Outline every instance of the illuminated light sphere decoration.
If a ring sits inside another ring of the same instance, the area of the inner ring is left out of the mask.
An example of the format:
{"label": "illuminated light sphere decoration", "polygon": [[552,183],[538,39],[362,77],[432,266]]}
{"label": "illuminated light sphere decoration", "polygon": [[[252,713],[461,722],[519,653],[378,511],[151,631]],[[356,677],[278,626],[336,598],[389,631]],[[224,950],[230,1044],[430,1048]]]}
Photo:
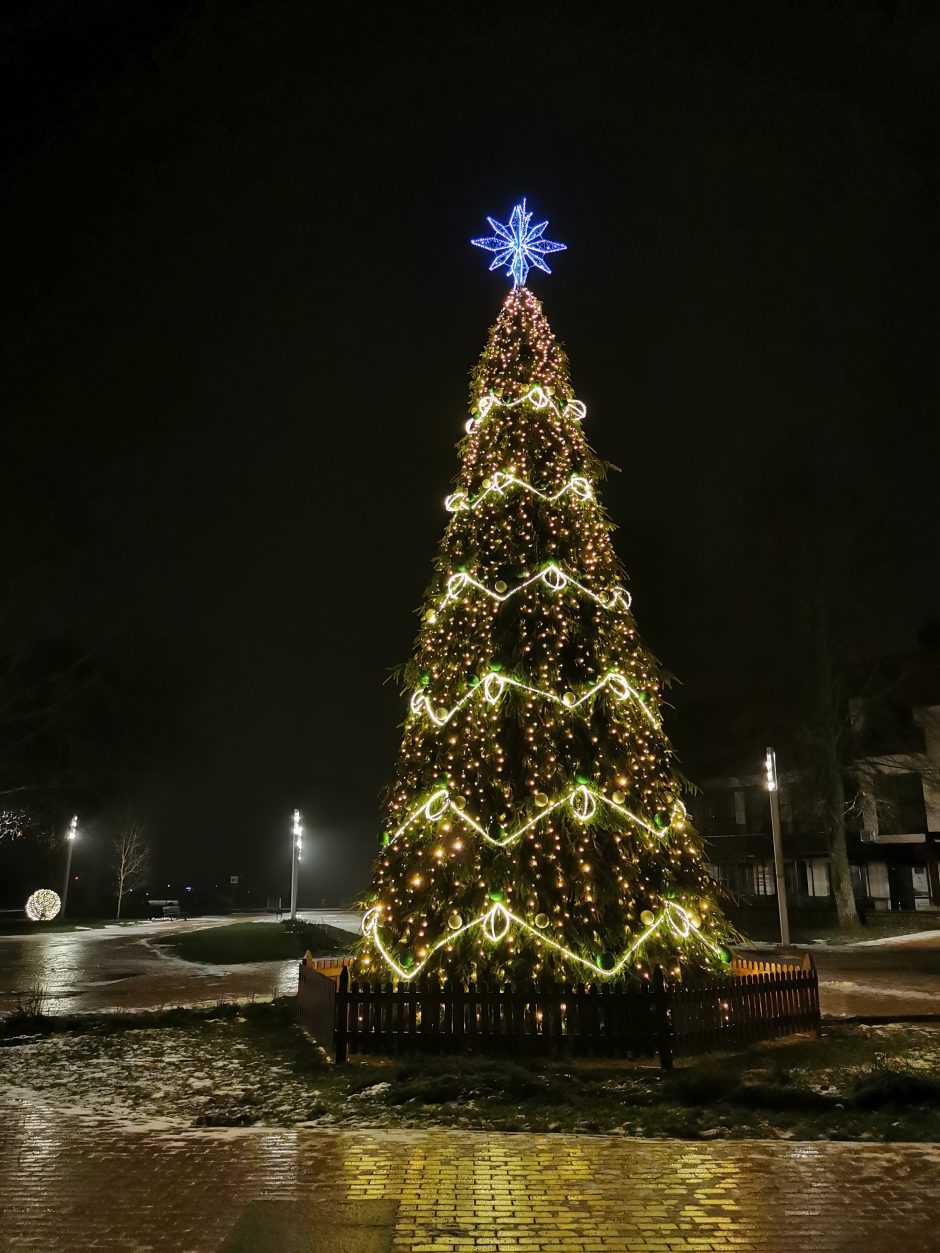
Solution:
{"label": "illuminated light sphere decoration", "polygon": [[53,920],[60,913],[61,903],[59,895],[51,889],[39,889],[31,894],[26,902],[25,911],[28,919],[33,922],[44,922]]}
{"label": "illuminated light sphere decoration", "polygon": [[683,800],[684,785],[662,722],[664,674],[637,634],[624,572],[610,542],[611,524],[597,495],[605,470],[584,437],[585,406],[574,396],[565,355],[526,280],[531,267],[548,272],[544,256],[563,247],[546,240],[522,201],[505,226],[489,219],[495,235],[472,242],[495,254],[491,269],[505,267],[513,281],[472,378],[468,418],[458,447],[460,470],[445,503],[448,519],[422,609],[413,655],[401,672],[408,706],[399,758],[385,799],[381,845],[364,911],[360,957],[366,971],[386,970],[398,979],[591,982],[641,980],[654,965],[716,970],[728,959],[725,923]]}

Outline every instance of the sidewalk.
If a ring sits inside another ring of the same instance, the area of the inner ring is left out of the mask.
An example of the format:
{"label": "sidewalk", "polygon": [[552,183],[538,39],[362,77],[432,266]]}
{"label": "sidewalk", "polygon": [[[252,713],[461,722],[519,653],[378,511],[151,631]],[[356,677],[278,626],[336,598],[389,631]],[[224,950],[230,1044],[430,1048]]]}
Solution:
{"label": "sidewalk", "polygon": [[708,1143],[461,1132],[334,1132],[318,1130],[160,1133],[83,1120],[63,1121],[48,1104],[16,1105],[0,1111],[0,1249],[114,1253],[151,1250],[197,1253],[466,1253],[470,1250],[684,1253],[737,1250],[754,1253],[858,1253],[871,1248],[883,1253],[925,1253],[936,1248],[936,1215],[940,1200],[940,1150],[936,1146],[759,1142]]}

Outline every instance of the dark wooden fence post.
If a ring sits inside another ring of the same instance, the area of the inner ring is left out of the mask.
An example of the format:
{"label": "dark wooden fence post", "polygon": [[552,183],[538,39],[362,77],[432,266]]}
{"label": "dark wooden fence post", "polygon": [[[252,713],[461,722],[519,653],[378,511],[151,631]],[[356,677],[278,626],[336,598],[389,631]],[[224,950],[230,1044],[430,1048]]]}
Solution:
{"label": "dark wooden fence post", "polygon": [[341,972],[339,982],[339,993],[336,1000],[335,1053],[336,1064],[346,1063],[348,1055],[348,1039],[347,1024],[349,973],[348,967],[344,966]]}
{"label": "dark wooden fence post", "polygon": [[653,970],[653,989],[657,1044],[662,1069],[671,1069],[673,1061],[673,1049],[672,1032],[669,1014],[669,995],[664,976],[662,966],[658,965]]}

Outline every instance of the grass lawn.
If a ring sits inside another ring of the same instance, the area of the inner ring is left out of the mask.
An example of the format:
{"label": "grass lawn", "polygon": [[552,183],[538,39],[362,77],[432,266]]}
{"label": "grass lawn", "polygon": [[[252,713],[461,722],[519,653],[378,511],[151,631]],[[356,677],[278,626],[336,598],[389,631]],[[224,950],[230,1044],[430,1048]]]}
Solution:
{"label": "grass lawn", "polygon": [[357,936],[338,928],[322,924],[286,921],[281,923],[267,922],[248,922],[227,924],[159,938],[156,942],[184,960],[217,964],[237,964],[256,961],[301,959],[308,950],[315,956],[337,956],[349,953]]}
{"label": "grass lawn", "polygon": [[817,1039],[801,1037],[678,1062],[672,1073],[635,1061],[506,1059],[467,1055],[416,1055],[393,1058],[364,1057],[336,1067],[294,1026],[294,997],[275,1002],[156,1013],[83,1015],[1,1023],[0,1037],[6,1037],[2,1083],[52,1099],[142,1120],[165,1116],[177,1126],[250,1126],[435,1127],[610,1134],[690,1139],[759,1138],[936,1142],[940,1137],[940,1030],[937,1026],[833,1024]]}

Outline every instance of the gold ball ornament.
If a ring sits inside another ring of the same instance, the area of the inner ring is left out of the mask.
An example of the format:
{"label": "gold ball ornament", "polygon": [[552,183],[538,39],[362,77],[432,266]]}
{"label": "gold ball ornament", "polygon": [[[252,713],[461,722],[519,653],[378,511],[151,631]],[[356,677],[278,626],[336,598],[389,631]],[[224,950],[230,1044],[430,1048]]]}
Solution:
{"label": "gold ball ornament", "polygon": [[504,580],[500,579],[494,583],[494,590],[499,594],[504,594],[507,590],[508,586]]}
{"label": "gold ball ornament", "polygon": [[625,800],[625,793],[620,790],[615,790],[611,796],[613,802],[618,805],[624,804]]}
{"label": "gold ball ornament", "polygon": [[455,912],[448,918],[448,927],[454,931],[459,930],[463,924],[463,920],[460,914]]}
{"label": "gold ball ornament", "polygon": [[695,929],[700,928],[702,920],[699,914],[693,911],[689,911],[689,924]]}
{"label": "gold ball ornament", "polygon": [[574,706],[577,702],[577,697],[575,693],[569,690],[565,692],[562,698],[563,704],[569,708]]}
{"label": "gold ball ornament", "polygon": [[456,809],[463,811],[466,808],[467,800],[465,796],[461,795],[456,795],[450,799],[452,804]]}
{"label": "gold ball ornament", "polygon": [[548,805],[549,799],[546,793],[539,791],[534,794],[534,803],[539,807],[544,807]]}
{"label": "gold ball ornament", "polygon": [[549,925],[549,920],[548,915],[543,912],[541,912],[536,915],[534,920],[537,927],[544,929]]}
{"label": "gold ball ornament", "polygon": [[653,912],[647,909],[641,912],[640,919],[644,926],[650,927],[655,921],[655,916]]}

